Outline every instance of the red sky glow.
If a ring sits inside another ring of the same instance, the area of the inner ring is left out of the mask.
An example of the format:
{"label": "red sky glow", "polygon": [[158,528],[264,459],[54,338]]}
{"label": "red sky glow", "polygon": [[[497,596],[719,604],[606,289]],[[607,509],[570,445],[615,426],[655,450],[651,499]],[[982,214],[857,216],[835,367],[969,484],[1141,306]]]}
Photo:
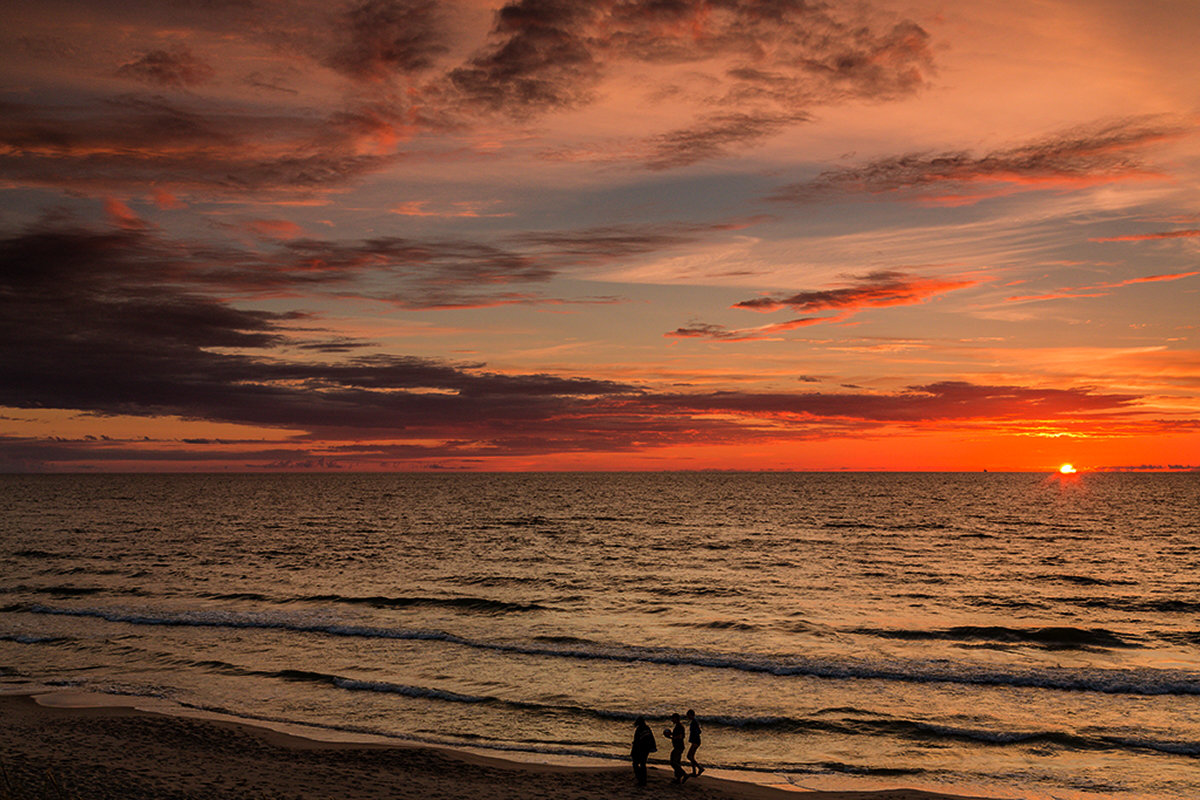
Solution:
{"label": "red sky glow", "polygon": [[926,0],[849,2],[452,0],[297,0],[204,4],[181,0],[48,1],[9,8],[0,55],[0,471],[521,470],[1041,470],[1200,469],[1200,113],[1196,93],[1200,6],[1189,0],[988,0],[961,6]]}

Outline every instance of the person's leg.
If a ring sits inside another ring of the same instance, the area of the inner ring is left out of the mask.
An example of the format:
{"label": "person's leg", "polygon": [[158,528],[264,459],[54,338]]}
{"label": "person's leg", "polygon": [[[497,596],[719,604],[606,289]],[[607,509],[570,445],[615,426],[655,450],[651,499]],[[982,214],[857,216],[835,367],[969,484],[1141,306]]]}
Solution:
{"label": "person's leg", "polygon": [[635,778],[638,785],[645,785],[647,782],[647,769],[646,760],[643,756],[643,758],[634,759],[633,764],[633,769],[635,774]]}
{"label": "person's leg", "polygon": [[692,776],[698,775],[704,770],[697,761],[695,757],[696,752],[699,746],[699,743],[693,743],[688,750],[687,757],[692,769]]}

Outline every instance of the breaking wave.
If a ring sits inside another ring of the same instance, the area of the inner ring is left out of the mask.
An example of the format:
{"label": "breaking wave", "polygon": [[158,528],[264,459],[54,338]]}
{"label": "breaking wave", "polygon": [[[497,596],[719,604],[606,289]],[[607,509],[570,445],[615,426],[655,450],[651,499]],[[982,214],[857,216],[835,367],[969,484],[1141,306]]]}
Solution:
{"label": "breaking wave", "polygon": [[519,641],[487,641],[436,630],[373,627],[325,621],[310,621],[294,616],[207,611],[168,613],[89,608],[63,608],[32,604],[15,604],[0,610],[94,618],[124,624],[273,630],[354,638],[432,641],[485,650],[557,658],[688,666],[776,675],[842,680],[873,680],[918,683],[941,683],[1137,695],[1200,695],[1200,676],[1193,672],[1155,669],[988,668],[940,661],[898,660],[882,661],[818,659],[799,656],[742,655],[600,643],[580,638],[577,642]]}

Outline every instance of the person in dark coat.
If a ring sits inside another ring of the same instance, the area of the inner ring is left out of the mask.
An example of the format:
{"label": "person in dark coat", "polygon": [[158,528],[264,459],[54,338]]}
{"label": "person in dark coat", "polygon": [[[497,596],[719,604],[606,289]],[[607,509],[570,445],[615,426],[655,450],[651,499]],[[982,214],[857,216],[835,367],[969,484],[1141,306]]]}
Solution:
{"label": "person in dark coat", "polygon": [[701,743],[701,728],[699,723],[695,716],[694,710],[690,709],[686,713],[686,717],[689,721],[689,726],[688,741],[690,745],[687,753],[687,757],[692,769],[692,776],[698,776],[705,771],[703,766],[699,764],[695,756],[698,749]]}
{"label": "person in dark coat", "polygon": [[639,786],[645,786],[647,781],[647,762],[649,755],[657,750],[654,734],[643,718],[639,717],[635,723],[635,728],[631,751],[631,758],[636,781]]}
{"label": "person in dark coat", "polygon": [[673,723],[673,728],[664,729],[664,735],[671,739],[672,745],[670,756],[670,763],[674,772],[674,783],[678,784],[686,782],[688,775],[682,767],[682,759],[685,742],[685,732],[679,713],[674,713],[671,718]]}

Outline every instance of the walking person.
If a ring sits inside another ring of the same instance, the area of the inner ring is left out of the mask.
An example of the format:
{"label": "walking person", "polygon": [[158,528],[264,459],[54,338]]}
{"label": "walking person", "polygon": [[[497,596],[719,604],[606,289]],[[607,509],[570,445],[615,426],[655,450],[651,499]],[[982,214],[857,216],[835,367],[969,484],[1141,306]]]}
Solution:
{"label": "walking person", "polygon": [[699,764],[695,756],[698,749],[701,744],[701,727],[692,708],[686,712],[686,716],[689,721],[688,741],[690,745],[687,753],[687,757],[692,769],[692,776],[700,776],[705,770],[703,766]]}
{"label": "walking person", "polygon": [[674,728],[664,729],[664,735],[670,738],[672,743],[672,749],[670,755],[670,763],[674,772],[673,783],[680,784],[684,783],[689,776],[682,766],[682,759],[685,741],[685,732],[679,713],[674,713],[671,718]]}
{"label": "walking person", "polygon": [[657,748],[653,732],[642,717],[638,717],[635,723],[634,736],[631,749],[631,758],[636,781],[638,786],[645,786],[647,782],[647,761],[650,753],[655,752]]}

